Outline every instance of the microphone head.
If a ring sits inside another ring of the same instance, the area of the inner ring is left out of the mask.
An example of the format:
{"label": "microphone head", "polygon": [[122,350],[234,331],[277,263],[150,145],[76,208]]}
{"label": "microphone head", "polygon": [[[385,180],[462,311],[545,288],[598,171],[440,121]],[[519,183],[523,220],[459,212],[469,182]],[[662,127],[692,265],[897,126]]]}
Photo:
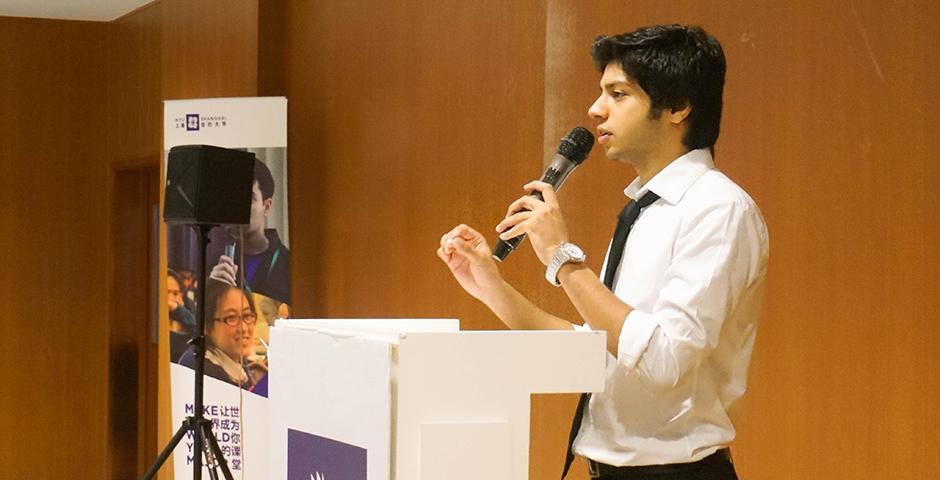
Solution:
{"label": "microphone head", "polygon": [[576,165],[578,165],[586,159],[594,144],[595,138],[591,132],[582,126],[577,126],[568,133],[561,141],[558,148],[557,153],[563,156]]}

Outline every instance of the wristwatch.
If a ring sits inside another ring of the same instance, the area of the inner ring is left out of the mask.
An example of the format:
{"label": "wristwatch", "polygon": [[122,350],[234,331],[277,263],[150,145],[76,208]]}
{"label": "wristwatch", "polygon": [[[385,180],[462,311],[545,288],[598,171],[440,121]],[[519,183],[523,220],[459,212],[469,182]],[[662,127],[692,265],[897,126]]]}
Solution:
{"label": "wristwatch", "polygon": [[559,245],[547,267],[545,277],[548,282],[557,287],[561,285],[557,278],[559,269],[566,263],[585,263],[586,256],[580,247],[570,242],[564,242]]}

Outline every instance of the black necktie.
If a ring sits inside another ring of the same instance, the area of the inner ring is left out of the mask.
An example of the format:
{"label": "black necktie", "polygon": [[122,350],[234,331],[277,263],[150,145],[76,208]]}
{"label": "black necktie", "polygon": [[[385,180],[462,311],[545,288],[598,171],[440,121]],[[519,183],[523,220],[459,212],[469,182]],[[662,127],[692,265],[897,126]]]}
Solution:
{"label": "black necktie", "polygon": [[[630,201],[618,215],[618,220],[612,240],[603,283],[613,292],[613,282],[621,261],[627,238],[642,209],[648,206],[660,198],[657,194],[649,191],[638,201]],[[590,393],[582,393],[573,420],[568,443],[565,462],[561,478],[564,479],[573,461],[574,457],[572,449],[574,441],[579,431],[586,405],[590,397]]]}
{"label": "black necktie", "polygon": [[622,258],[627,238],[642,209],[648,206],[660,198],[657,194],[649,191],[637,201],[631,200],[622,210],[618,216],[618,220],[611,245],[604,278],[604,285],[613,292],[613,282]]}

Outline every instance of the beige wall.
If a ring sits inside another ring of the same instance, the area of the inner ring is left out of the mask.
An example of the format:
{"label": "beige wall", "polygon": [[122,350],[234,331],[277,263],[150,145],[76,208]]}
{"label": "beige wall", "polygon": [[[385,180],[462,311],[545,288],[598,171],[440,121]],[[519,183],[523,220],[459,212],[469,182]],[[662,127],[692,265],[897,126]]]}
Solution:
{"label": "beige wall", "polygon": [[[6,387],[0,399],[3,432],[0,441],[0,478],[99,478],[111,471],[108,368],[118,288],[109,285],[121,272],[114,264],[116,172],[159,164],[162,98],[255,95],[288,95],[293,272],[296,316],[444,316],[461,318],[466,329],[502,329],[497,319],[462,293],[433,254],[440,235],[458,221],[489,231],[525,182],[539,175],[545,155],[574,124],[593,125],[584,114],[598,88],[587,50],[594,36],[657,22],[699,23],[723,41],[729,67],[718,164],[752,194],[763,209],[771,231],[771,266],[746,415],[734,453],[742,478],[882,478],[919,478],[940,468],[937,407],[940,294],[938,166],[927,154],[940,146],[928,117],[937,103],[938,56],[932,54],[930,26],[940,20],[936,6],[929,2],[784,4],[769,1],[720,4],[556,0],[525,2],[201,1],[163,0],[108,24],[0,18],[0,131],[2,175],[10,180],[0,192],[0,247],[9,253],[0,291],[6,329],[0,340],[0,367]],[[572,235],[588,252],[589,264],[598,269],[631,171],[597,153],[571,179],[561,195]],[[531,478],[553,478],[558,473],[575,395],[533,398]],[[508,279],[559,315],[575,317],[563,294],[541,280],[541,266],[524,248],[503,267]],[[55,451],[27,448],[53,438],[64,448]],[[173,428],[163,408],[163,435]]]}

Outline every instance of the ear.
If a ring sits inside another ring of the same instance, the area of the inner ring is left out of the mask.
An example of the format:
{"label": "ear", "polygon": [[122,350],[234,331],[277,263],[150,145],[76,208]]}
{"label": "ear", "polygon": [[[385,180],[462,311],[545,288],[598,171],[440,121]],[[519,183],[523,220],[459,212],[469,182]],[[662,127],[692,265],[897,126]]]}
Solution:
{"label": "ear", "polygon": [[688,118],[691,113],[692,109],[691,105],[687,102],[684,107],[680,108],[672,108],[669,117],[670,122],[675,125],[678,125]]}
{"label": "ear", "polygon": [[264,212],[265,216],[269,215],[273,208],[273,198],[268,198],[263,200]]}

